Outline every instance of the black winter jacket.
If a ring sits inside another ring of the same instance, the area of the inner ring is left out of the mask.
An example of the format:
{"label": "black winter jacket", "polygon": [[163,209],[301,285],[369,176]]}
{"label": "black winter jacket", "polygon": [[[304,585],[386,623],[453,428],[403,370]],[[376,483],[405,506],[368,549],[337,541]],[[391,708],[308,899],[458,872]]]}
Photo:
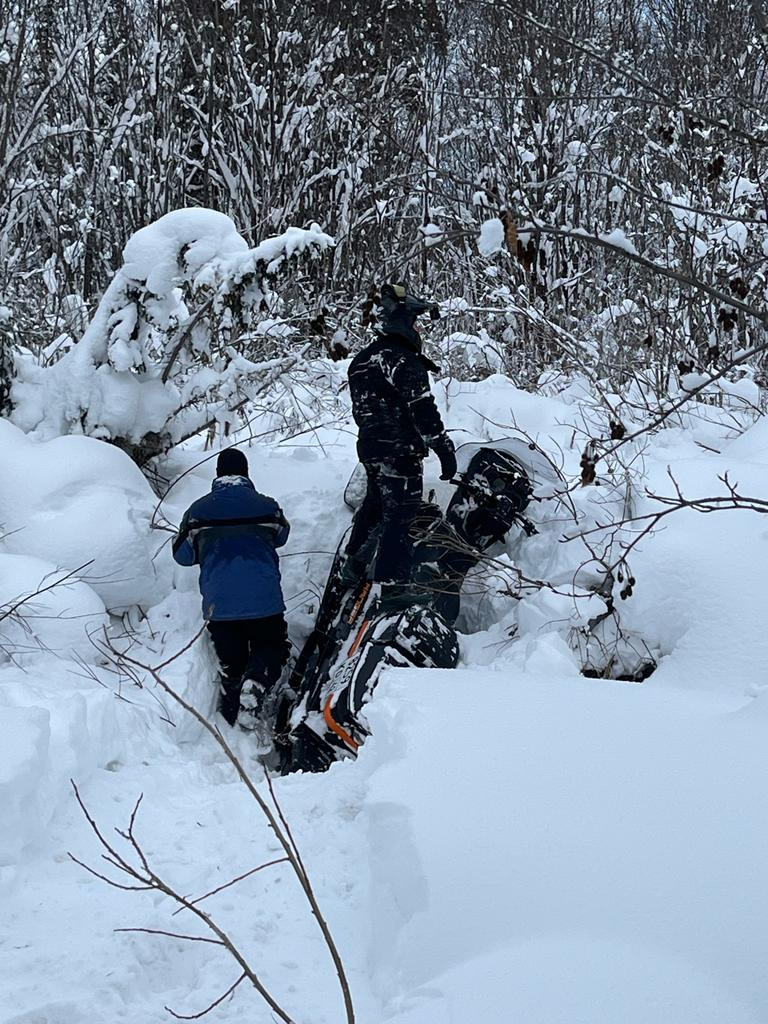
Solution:
{"label": "black winter jacket", "polygon": [[406,455],[426,456],[428,449],[450,443],[429,385],[428,370],[438,370],[433,363],[414,348],[413,344],[400,335],[382,334],[351,361],[348,374],[353,415],[359,431],[357,449],[361,461],[373,461],[391,456]]}

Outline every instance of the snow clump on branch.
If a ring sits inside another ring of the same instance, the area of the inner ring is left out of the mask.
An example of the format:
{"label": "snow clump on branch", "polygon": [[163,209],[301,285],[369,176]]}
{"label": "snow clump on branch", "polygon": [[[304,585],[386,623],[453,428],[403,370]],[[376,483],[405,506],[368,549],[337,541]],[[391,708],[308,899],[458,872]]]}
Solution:
{"label": "snow clump on branch", "polygon": [[116,272],[81,340],[50,367],[41,367],[30,354],[20,358],[12,394],[14,423],[44,439],[68,433],[83,433],[120,444],[141,462],[200,430],[247,399],[249,386],[284,368],[273,356],[283,357],[286,370],[296,361],[281,350],[268,359],[248,359],[256,347],[259,319],[274,312],[278,299],[267,283],[293,256],[320,254],[335,242],[314,223],[309,229],[293,228],[250,249],[229,217],[209,209],[175,210],[136,232],[124,247],[122,267]]}

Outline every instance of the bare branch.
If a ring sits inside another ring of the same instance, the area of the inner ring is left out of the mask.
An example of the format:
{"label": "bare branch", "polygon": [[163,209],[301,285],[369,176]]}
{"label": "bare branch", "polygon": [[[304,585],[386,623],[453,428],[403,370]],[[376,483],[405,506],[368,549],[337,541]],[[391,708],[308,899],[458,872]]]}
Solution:
{"label": "bare branch", "polygon": [[[190,901],[190,905],[195,905],[212,896],[216,895],[239,882],[265,869],[279,864],[288,862],[288,857],[281,857],[260,865],[234,878],[228,882]],[[186,908],[181,907],[174,911],[173,917]]]}
{"label": "bare branch", "polygon": [[[214,935],[216,939],[205,939],[201,937],[180,936],[174,933],[174,937],[197,941],[204,941],[223,946],[236,961],[247,978],[268,1005],[284,1024],[295,1024],[292,1018],[280,1005],[261,981],[257,973],[253,970],[240,950],[227,933],[204,911],[190,902],[159,876],[149,865],[148,860],[133,833],[133,826],[140,798],[131,817],[131,825],[127,831],[118,833],[130,843],[141,864],[141,870],[137,869],[118,855],[104,837],[84,803],[76,787],[73,783],[77,800],[92,830],[103,847],[109,851],[110,856],[105,859],[119,867],[145,887],[154,889],[169,897],[194,914]],[[90,873],[102,878],[110,885],[116,884],[84,865]],[[149,931],[146,929],[123,929],[127,931]],[[160,934],[159,930],[148,930]]]}
{"label": "bare branch", "polygon": [[199,936],[172,932],[159,929],[140,927],[124,927],[112,929],[116,933],[140,933],[161,936],[193,942],[200,942],[220,946],[225,946],[225,943],[220,940],[204,936]]}
{"label": "bare branch", "polygon": [[170,1015],[179,1020],[198,1020],[209,1013],[218,1006],[233,993],[242,982],[247,979],[247,974],[243,973],[223,994],[203,1010],[198,1013],[190,1015],[179,1014],[166,1005],[164,1008]]}

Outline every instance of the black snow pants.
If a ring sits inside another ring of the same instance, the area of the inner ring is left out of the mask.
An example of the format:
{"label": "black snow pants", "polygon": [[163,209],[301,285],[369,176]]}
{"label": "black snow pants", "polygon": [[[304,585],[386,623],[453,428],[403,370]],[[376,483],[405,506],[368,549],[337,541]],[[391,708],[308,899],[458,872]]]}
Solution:
{"label": "black snow pants", "polygon": [[240,695],[244,680],[253,680],[264,685],[267,690],[271,689],[279,679],[290,652],[286,623],[283,613],[256,619],[210,621],[207,626],[222,668],[221,691],[219,709],[226,720],[232,724],[236,721],[239,708]]}
{"label": "black snow pants", "polygon": [[410,579],[413,542],[409,532],[420,508],[423,485],[423,459],[417,456],[409,455],[362,461],[367,474],[367,490],[365,499],[355,514],[346,552],[349,557],[357,557],[375,533],[378,537],[378,545],[370,576],[371,581],[404,583]]}

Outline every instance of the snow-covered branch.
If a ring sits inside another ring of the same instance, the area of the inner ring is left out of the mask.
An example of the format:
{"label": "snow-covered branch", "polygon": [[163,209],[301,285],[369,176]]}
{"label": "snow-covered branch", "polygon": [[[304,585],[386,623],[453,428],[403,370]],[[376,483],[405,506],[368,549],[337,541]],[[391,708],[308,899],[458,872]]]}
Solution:
{"label": "snow-covered branch", "polygon": [[[314,225],[307,230],[293,228],[250,249],[228,217],[210,210],[184,210],[171,213],[133,235],[123,251],[123,261],[80,341],[51,366],[42,368],[32,356],[20,359],[18,377],[12,390],[15,422],[45,438],[78,431],[115,442],[130,451],[141,462],[224,416],[231,416],[267,380],[295,365],[297,356],[281,352],[293,329],[274,320],[280,301],[267,282],[298,256],[318,254],[333,245],[333,239]],[[252,360],[250,354],[273,350],[273,358]],[[197,425],[192,426],[190,406],[194,406]]]}

